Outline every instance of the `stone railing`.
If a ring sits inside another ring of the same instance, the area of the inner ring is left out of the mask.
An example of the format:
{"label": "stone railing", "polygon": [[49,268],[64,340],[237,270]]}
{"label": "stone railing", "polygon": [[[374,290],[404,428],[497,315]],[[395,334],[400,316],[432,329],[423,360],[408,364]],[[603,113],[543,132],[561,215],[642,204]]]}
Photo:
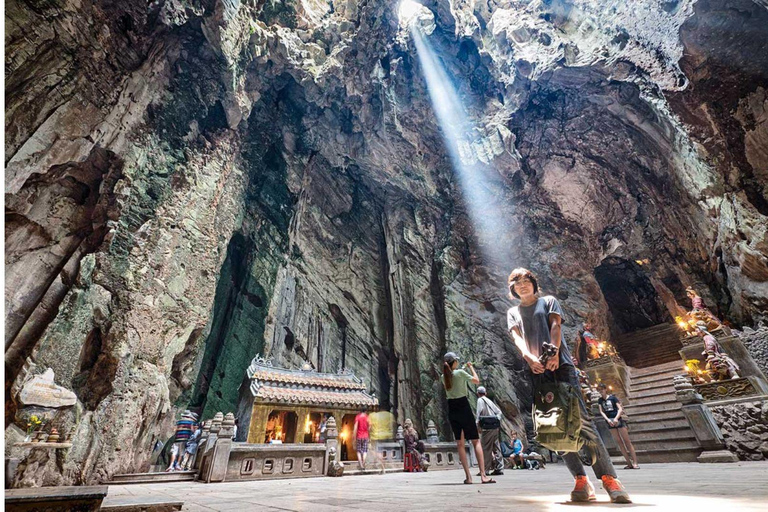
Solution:
{"label": "stone railing", "polygon": [[703,451],[698,457],[698,462],[737,462],[737,458],[734,454],[727,450],[722,433],[709,408],[703,404],[703,398],[694,388],[687,376],[679,375],[673,378],[676,398],[682,405],[681,409],[695,435],[696,439]]}
{"label": "stone railing", "polygon": [[326,444],[289,444],[279,445],[236,443],[230,452],[226,472],[226,481],[258,480],[272,478],[288,478],[321,476],[325,475]]}
{"label": "stone railing", "polygon": [[[425,450],[423,455],[426,461],[430,464],[428,471],[452,469],[461,469],[461,465],[458,453],[458,449],[455,442],[440,442],[431,444],[425,443],[424,446]],[[470,461],[470,465],[473,465],[473,453],[468,444],[466,450]]]}
{"label": "stone railing", "polygon": [[[257,480],[275,478],[299,478],[321,476],[343,476],[344,464],[338,461],[338,432],[335,419],[331,417],[327,420],[326,444],[254,444],[233,442],[234,426],[234,417],[232,413],[225,415],[219,412],[212,419],[204,422],[196,458],[193,467],[198,472],[197,479],[206,483],[228,481]],[[434,422],[430,421],[424,455],[430,470],[461,469],[456,442],[439,442]],[[399,430],[395,441],[380,441],[376,443],[377,453],[384,462],[394,462],[402,464],[404,457],[402,434]],[[471,464],[476,465],[475,456],[468,443],[466,450]]]}

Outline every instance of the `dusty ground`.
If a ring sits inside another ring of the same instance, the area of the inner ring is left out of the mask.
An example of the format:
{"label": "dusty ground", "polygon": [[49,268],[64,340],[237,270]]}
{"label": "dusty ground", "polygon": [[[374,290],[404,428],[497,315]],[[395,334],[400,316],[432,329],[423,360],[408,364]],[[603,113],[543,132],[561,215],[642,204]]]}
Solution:
{"label": "dusty ground", "polygon": [[[571,480],[564,465],[558,464],[541,471],[508,471],[497,479],[497,485],[463,485],[461,471],[443,471],[421,474],[398,473],[385,475],[351,476],[336,479],[328,478],[212,484],[186,483],[110,486],[107,500],[122,496],[142,496],[165,497],[185,501],[184,510],[197,511],[263,510],[268,511],[313,511],[364,510],[368,512],[417,510],[424,511],[475,510],[538,510],[545,511],[566,510],[576,505],[566,503],[571,486]],[[702,512],[706,511],[733,512],[765,510],[768,493],[768,462],[742,462],[734,464],[649,464],[636,471],[619,470],[619,475],[634,500],[633,505],[610,505],[603,491],[598,491],[598,503],[583,505],[594,511],[612,508],[636,508],[653,511]]]}

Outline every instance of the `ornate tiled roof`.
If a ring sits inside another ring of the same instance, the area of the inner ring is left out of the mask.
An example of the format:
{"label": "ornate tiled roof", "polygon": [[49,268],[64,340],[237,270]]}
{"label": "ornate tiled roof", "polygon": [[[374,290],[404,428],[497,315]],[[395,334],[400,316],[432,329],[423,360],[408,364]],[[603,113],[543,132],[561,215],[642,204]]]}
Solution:
{"label": "ornate tiled roof", "polygon": [[366,392],[365,384],[350,371],[335,373],[321,373],[310,369],[294,370],[274,366],[271,361],[257,356],[252,362],[247,371],[248,377],[251,381],[250,389],[254,397],[265,401],[312,405],[373,406],[378,405],[378,400]]}

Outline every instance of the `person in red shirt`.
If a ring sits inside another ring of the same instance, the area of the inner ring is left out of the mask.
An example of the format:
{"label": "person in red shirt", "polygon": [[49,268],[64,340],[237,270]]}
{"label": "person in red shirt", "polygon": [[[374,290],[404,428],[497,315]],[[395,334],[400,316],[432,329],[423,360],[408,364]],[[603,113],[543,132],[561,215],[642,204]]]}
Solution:
{"label": "person in red shirt", "polygon": [[353,431],[356,444],[357,458],[361,469],[365,470],[365,459],[368,451],[369,439],[369,419],[367,413],[367,408],[364,407],[362,411],[355,418]]}

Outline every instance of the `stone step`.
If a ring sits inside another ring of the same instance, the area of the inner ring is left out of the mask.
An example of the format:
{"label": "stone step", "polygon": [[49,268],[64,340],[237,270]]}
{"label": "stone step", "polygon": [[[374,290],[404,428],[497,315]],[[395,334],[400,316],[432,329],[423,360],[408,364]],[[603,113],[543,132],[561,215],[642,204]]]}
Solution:
{"label": "stone step", "polygon": [[680,418],[668,419],[661,419],[653,418],[643,421],[630,420],[629,425],[630,435],[642,432],[653,432],[668,429],[689,429],[690,427],[687,419],[681,416]]}
{"label": "stone step", "polygon": [[654,413],[672,411],[680,411],[681,405],[677,400],[673,399],[668,401],[658,402],[642,405],[637,405],[631,404],[626,406],[625,409],[631,417],[646,413]]}
{"label": "stone step", "polygon": [[636,413],[630,414],[627,411],[627,415],[632,426],[642,423],[652,423],[661,421],[676,420],[681,419],[685,420],[685,417],[681,409],[673,409],[675,410],[659,411],[653,411],[645,413]]}
{"label": "stone step", "polygon": [[637,357],[641,357],[645,355],[649,356],[653,356],[675,354],[679,357],[679,351],[682,347],[678,346],[666,345],[667,341],[660,341],[656,342],[666,344],[663,346],[658,346],[654,348],[649,348],[648,345],[625,345],[619,348],[622,355],[631,355]]}
{"label": "stone step", "polygon": [[661,427],[654,429],[643,430],[633,429],[630,432],[630,439],[633,443],[637,442],[646,441],[662,442],[666,444],[669,441],[680,441],[692,439],[695,441],[695,437],[686,419],[686,424],[675,428],[665,427]]}
{"label": "stone step", "polygon": [[105,512],[174,512],[182,510],[184,502],[180,501],[171,500],[162,497],[132,496],[123,496],[113,497],[107,496],[104,500],[99,510]]}
{"label": "stone step", "polygon": [[632,368],[631,373],[632,377],[642,377],[650,375],[657,373],[663,373],[668,371],[677,370],[682,370],[683,364],[682,360],[680,363],[676,364],[672,362],[660,364],[655,367],[638,369]]}
{"label": "stone step", "polygon": [[631,383],[630,390],[630,396],[635,393],[657,389],[670,388],[674,389],[674,387],[671,378],[668,382],[665,378],[665,380],[653,381],[637,385],[633,382]]}
{"label": "stone step", "polygon": [[630,396],[634,403],[647,399],[650,399],[662,396],[670,396],[674,397],[675,393],[674,385],[670,384],[665,387],[660,387],[642,391],[636,392],[631,392]]}
{"label": "stone step", "polygon": [[[702,448],[687,448],[667,450],[668,449],[644,450],[636,450],[637,459],[639,464],[674,462],[697,462],[697,457],[702,453]],[[626,463],[622,455],[611,453],[613,462],[616,467],[623,467]]]}
{"label": "stone step", "polygon": [[659,441],[654,439],[640,440],[633,440],[630,435],[630,438],[636,450],[654,450],[661,449],[665,450],[682,449],[693,449],[700,448],[695,438],[695,437],[679,439]]}
{"label": "stone step", "polygon": [[158,472],[146,473],[124,474],[119,474],[113,475],[112,480],[106,483],[114,485],[149,483],[166,482],[195,481],[196,471],[177,471],[175,472]]}
{"label": "stone step", "polygon": [[673,378],[677,375],[682,374],[682,368],[677,370],[662,372],[652,375],[637,377],[631,376],[631,386],[638,386],[653,383],[667,383],[672,386]]}
{"label": "stone step", "polygon": [[623,334],[618,337],[616,341],[632,342],[636,342],[659,337],[679,340],[680,332],[675,324],[665,323],[654,326],[629,333]]}
{"label": "stone step", "polygon": [[639,369],[650,368],[654,367],[662,363],[672,362],[680,360],[679,355],[675,354],[669,354],[669,355],[660,357],[636,359],[629,357],[625,358],[625,361],[632,366]]}
{"label": "stone step", "polygon": [[[358,468],[352,469],[348,466],[345,466],[343,475],[346,476],[373,475],[386,474],[404,472],[404,468],[402,464],[398,467],[385,467],[383,471],[380,467],[374,468],[369,467],[364,470]],[[458,467],[461,468],[460,464]]]}
{"label": "stone step", "polygon": [[672,401],[676,401],[674,392],[669,392],[665,393],[652,396],[639,398],[637,397],[632,398],[631,403],[626,406],[642,406],[660,403],[664,403]]}

